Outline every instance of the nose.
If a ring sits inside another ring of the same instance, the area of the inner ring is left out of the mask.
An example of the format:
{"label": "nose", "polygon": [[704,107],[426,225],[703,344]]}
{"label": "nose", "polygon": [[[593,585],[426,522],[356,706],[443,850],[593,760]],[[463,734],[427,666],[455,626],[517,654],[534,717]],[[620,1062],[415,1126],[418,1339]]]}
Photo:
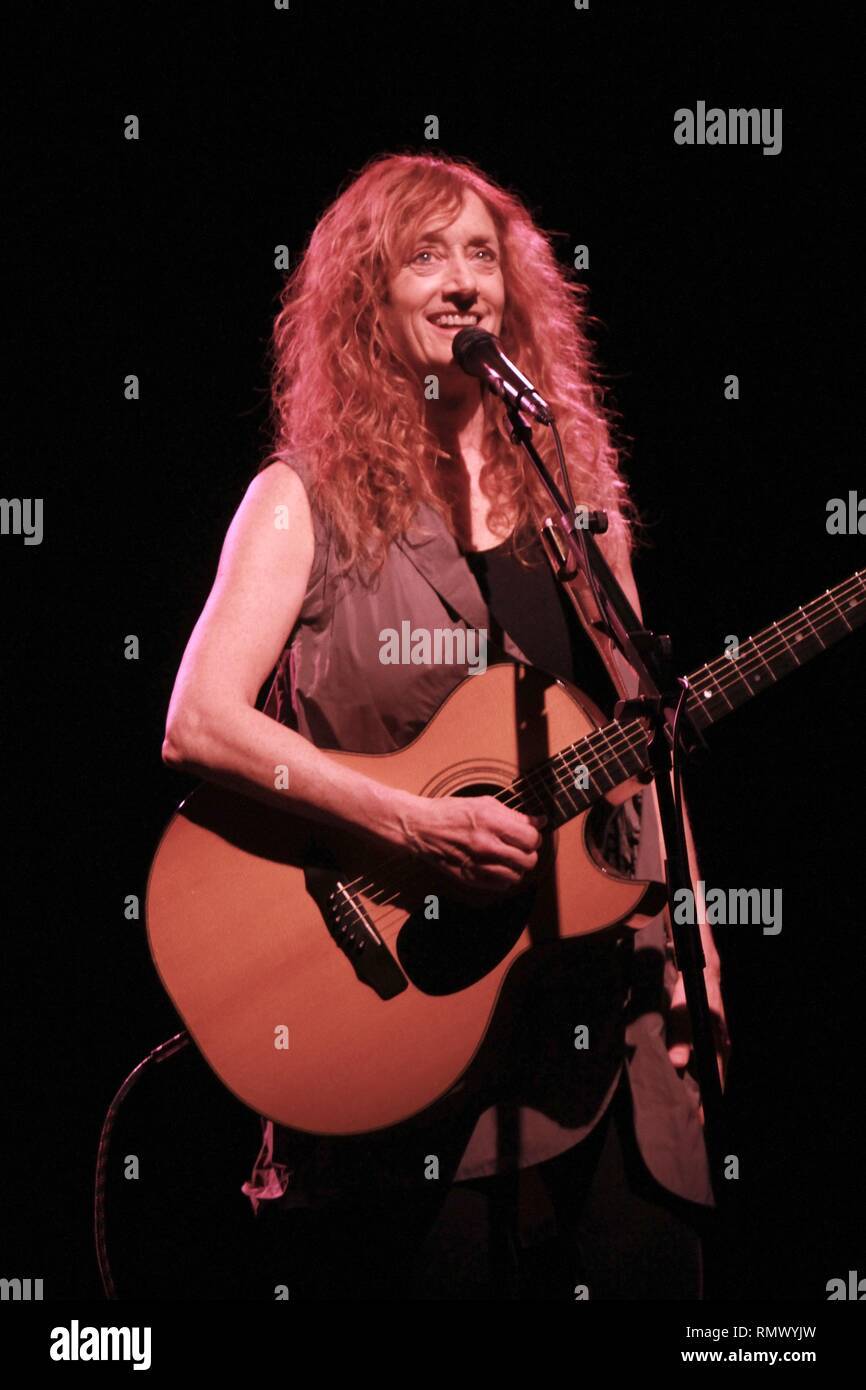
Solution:
{"label": "nose", "polygon": [[468,304],[463,307],[469,307],[478,294],[476,272],[460,250],[455,248],[448,262],[442,286],[442,293],[461,300],[467,300]]}

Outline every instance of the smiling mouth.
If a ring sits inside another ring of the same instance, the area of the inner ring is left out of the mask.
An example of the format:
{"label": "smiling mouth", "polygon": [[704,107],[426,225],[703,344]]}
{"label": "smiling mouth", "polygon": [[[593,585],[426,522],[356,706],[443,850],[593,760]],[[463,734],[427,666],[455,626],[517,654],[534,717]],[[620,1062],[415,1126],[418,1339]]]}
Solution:
{"label": "smiling mouth", "polygon": [[476,313],[461,315],[453,314],[440,314],[429,316],[427,321],[433,326],[447,333],[455,333],[463,328],[476,326],[484,316]]}

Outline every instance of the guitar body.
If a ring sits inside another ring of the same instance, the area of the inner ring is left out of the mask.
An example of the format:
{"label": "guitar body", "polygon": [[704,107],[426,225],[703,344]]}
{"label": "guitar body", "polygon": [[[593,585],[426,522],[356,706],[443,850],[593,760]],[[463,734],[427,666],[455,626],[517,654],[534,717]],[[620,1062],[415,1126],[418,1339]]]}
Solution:
{"label": "guitar body", "polygon": [[[520,980],[535,968],[555,968],[569,941],[622,921],[639,928],[663,906],[658,886],[623,877],[604,865],[587,834],[587,810],[545,836],[537,870],[530,883],[482,908],[455,900],[438,871],[373,839],[339,832],[205,782],[177,810],[158,845],[146,891],[149,948],[160,977],[203,1057],[230,1091],[253,1110],[284,1125],[318,1134],[349,1135],[389,1127],[433,1107],[459,1083],[467,1084],[495,1034],[494,1015],[505,994],[518,1004]],[[330,752],[326,755],[386,785],[427,796],[492,794],[604,722],[585,696],[529,666],[504,662],[463,680],[411,744],[392,755]]]}

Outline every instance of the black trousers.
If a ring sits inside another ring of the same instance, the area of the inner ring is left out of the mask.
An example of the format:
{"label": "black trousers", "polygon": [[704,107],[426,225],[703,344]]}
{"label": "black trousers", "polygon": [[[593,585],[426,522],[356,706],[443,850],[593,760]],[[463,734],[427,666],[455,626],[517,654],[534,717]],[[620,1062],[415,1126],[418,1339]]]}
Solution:
{"label": "black trousers", "polygon": [[[397,1299],[694,1300],[702,1298],[702,1238],[713,1222],[712,1211],[673,1196],[655,1182],[642,1160],[634,1136],[630,1089],[624,1075],[613,1101],[590,1136],[561,1155],[519,1175],[485,1178],[450,1185],[431,1180],[416,1192],[400,1191],[337,1203],[321,1210],[272,1208],[264,1202],[256,1221],[264,1240],[252,1297],[276,1298],[283,1287],[291,1300]],[[544,1193],[551,1220],[526,1221],[527,1192]]]}

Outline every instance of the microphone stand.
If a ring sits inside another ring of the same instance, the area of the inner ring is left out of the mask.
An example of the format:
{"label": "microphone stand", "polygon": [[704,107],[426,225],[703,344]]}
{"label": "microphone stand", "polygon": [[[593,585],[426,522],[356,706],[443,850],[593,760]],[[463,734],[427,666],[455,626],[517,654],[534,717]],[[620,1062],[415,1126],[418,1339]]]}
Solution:
{"label": "microphone stand", "polygon": [[687,686],[672,675],[670,638],[644,629],[596,543],[594,535],[607,529],[606,512],[589,512],[586,526],[576,526],[576,509],[570,509],[533,444],[531,428],[520,415],[520,396],[504,402],[512,428],[512,442],[522,444],[550,495],[557,514],[554,525],[549,517],[540,537],[558,582],[568,588],[579,572],[591,588],[602,620],[592,624],[596,629],[613,640],[638,677],[640,694],[636,699],[618,701],[614,711],[616,720],[646,717],[650,725],[650,764],[656,784],[666,860],[665,873],[676,966],[683,976],[699,1087],[703,1103],[705,1139],[712,1185],[717,1207],[721,1205],[723,1191],[724,1129],[721,1088],[703,971],[705,961],[698,923],[677,923],[675,912],[675,893],[687,889],[695,900],[689,870],[684,828],[670,782],[673,728],[687,754],[706,744],[685,713],[684,698]]}

